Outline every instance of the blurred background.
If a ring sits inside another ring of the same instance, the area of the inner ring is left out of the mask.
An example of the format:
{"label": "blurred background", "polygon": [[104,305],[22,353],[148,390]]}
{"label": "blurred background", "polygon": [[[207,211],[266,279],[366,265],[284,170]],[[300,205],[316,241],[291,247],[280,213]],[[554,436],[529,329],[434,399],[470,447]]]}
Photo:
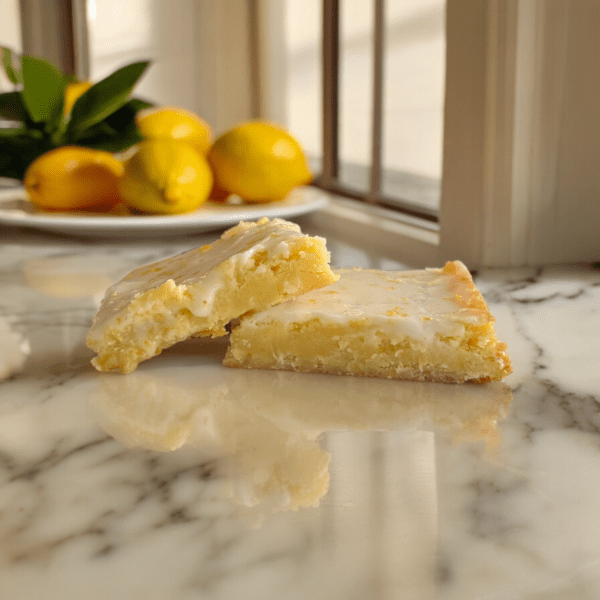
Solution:
{"label": "blurred background", "polygon": [[190,109],[208,121],[216,135],[243,119],[261,117],[284,124],[302,143],[317,174],[323,168],[323,25],[335,19],[338,46],[337,138],[339,162],[335,174],[341,188],[360,196],[370,193],[373,133],[379,138],[381,172],[377,175],[378,192],[389,198],[402,198],[435,212],[439,205],[441,175],[445,54],[445,0],[387,0],[379,28],[382,76],[386,83],[381,89],[380,131],[373,132],[376,22],[376,3],[357,0],[250,0],[78,0],[47,2],[41,0],[0,0],[0,43],[20,51],[49,58],[83,78],[97,81],[123,65],[142,58],[154,61],[136,90],[136,95],[163,105],[175,105]]}
{"label": "blurred background", "polygon": [[600,40],[600,2],[594,0],[57,0],[0,0],[0,44],[47,59],[82,79],[99,80],[118,67],[142,58],[154,61],[134,94],[161,105],[176,105],[194,111],[211,124],[215,136],[245,119],[261,118],[285,125],[304,146],[316,175],[316,183],[327,190],[388,208],[384,217],[418,221],[418,226],[439,232],[443,252],[474,264],[504,265],[597,260],[600,248],[597,223],[600,219]]}

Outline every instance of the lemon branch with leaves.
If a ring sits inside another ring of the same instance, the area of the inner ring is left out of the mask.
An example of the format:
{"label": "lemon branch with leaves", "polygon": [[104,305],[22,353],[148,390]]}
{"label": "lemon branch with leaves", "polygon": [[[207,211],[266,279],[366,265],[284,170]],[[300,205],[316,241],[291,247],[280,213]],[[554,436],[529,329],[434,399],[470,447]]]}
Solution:
{"label": "lemon branch with leaves", "polygon": [[152,104],[130,96],[134,87],[149,65],[148,61],[137,62],[124,66],[97,83],[84,87],[70,109],[65,111],[65,99],[69,87],[76,83],[72,76],[63,74],[55,65],[43,59],[27,55],[18,56],[8,48],[0,47],[2,66],[8,78],[16,90],[0,94],[0,176],[22,179],[27,168],[37,157],[57,147],[68,145],[74,145],[113,152],[120,152],[139,142],[142,138],[135,122],[135,116],[140,109],[148,108]]}

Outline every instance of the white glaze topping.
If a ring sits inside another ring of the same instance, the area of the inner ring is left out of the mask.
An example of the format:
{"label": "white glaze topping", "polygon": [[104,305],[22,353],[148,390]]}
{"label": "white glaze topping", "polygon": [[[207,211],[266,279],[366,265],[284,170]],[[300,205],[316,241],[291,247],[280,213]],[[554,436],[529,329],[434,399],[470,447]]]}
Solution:
{"label": "white glaze topping", "polygon": [[190,310],[198,316],[206,316],[211,312],[217,291],[223,286],[223,269],[216,268],[226,263],[226,270],[232,272],[252,266],[252,257],[265,252],[270,259],[285,258],[289,256],[290,243],[307,236],[302,233],[298,225],[284,220],[264,218],[257,222],[242,222],[228,230],[212,244],[196,248],[173,257],[138,267],[116,284],[108,289],[87,339],[100,338],[104,326],[118,315],[137,297],[170,281],[179,286],[196,286],[196,293],[191,299]]}
{"label": "white glaze topping", "polygon": [[[333,272],[341,276],[336,282],[305,294],[266,310],[244,318],[242,327],[251,327],[271,322],[279,322],[286,326],[295,323],[304,323],[316,319],[325,324],[365,323],[390,329],[397,335],[407,335],[415,339],[431,341],[437,332],[443,335],[460,335],[466,323],[482,323],[488,320],[485,315],[487,311],[466,306],[465,298],[469,297],[473,288],[455,275],[443,273],[441,269],[430,269],[400,272],[354,269],[337,269]],[[460,264],[462,275],[469,272]]]}

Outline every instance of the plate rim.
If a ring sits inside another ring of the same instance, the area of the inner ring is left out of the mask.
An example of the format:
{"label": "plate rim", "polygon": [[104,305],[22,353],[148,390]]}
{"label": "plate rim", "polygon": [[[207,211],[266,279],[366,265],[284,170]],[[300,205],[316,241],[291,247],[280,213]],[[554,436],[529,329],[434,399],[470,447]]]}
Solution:
{"label": "plate rim", "polygon": [[231,211],[224,209],[222,213],[218,211],[202,214],[202,209],[189,213],[177,215],[145,215],[109,216],[99,215],[83,216],[58,213],[50,215],[40,214],[31,214],[3,208],[3,203],[12,200],[22,200],[25,194],[24,187],[0,190],[0,224],[29,227],[40,230],[73,233],[88,233],[101,230],[103,234],[149,231],[153,232],[162,231],[166,234],[183,230],[202,232],[230,226],[242,220],[255,220],[265,216],[269,218],[282,218],[298,216],[324,208],[330,200],[323,191],[313,187],[301,186],[290,193],[296,200],[285,205],[287,198],[276,204],[230,205]]}

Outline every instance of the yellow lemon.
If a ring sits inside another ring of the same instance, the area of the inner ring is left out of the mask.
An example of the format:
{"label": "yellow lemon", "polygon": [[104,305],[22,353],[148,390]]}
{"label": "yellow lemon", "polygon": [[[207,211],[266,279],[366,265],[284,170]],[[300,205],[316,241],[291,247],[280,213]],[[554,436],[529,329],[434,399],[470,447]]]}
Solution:
{"label": "yellow lemon", "polygon": [[79,81],[70,83],[66,86],[65,95],[64,107],[63,111],[66,116],[71,110],[74,104],[79,97],[89,89],[92,87],[92,83],[88,81]]}
{"label": "yellow lemon", "polygon": [[164,138],[185,141],[192,145],[201,154],[205,155],[210,147],[212,138],[211,128],[205,121],[191,111],[175,107],[162,107],[158,108],[149,108],[136,113],[136,123],[142,136],[147,139],[160,139]]}
{"label": "yellow lemon", "polygon": [[228,131],[215,141],[208,155],[217,186],[230,193],[240,195],[246,202],[268,202],[282,199],[293,187],[309,183],[312,177],[305,155],[298,141],[281,127],[261,121],[252,121],[240,125]]}
{"label": "yellow lemon", "polygon": [[73,146],[63,146],[50,151],[37,158],[28,168],[24,177],[24,185],[32,202],[41,208],[53,210],[108,210],[121,200],[117,183],[123,171],[123,164],[108,152]]}
{"label": "yellow lemon", "polygon": [[170,139],[143,140],[134,150],[133,154],[126,159],[124,166],[125,172],[119,181],[119,189],[125,203],[131,208],[144,212],[158,214],[177,214],[191,211],[207,200],[213,186],[213,176],[206,159],[187,143]]}

